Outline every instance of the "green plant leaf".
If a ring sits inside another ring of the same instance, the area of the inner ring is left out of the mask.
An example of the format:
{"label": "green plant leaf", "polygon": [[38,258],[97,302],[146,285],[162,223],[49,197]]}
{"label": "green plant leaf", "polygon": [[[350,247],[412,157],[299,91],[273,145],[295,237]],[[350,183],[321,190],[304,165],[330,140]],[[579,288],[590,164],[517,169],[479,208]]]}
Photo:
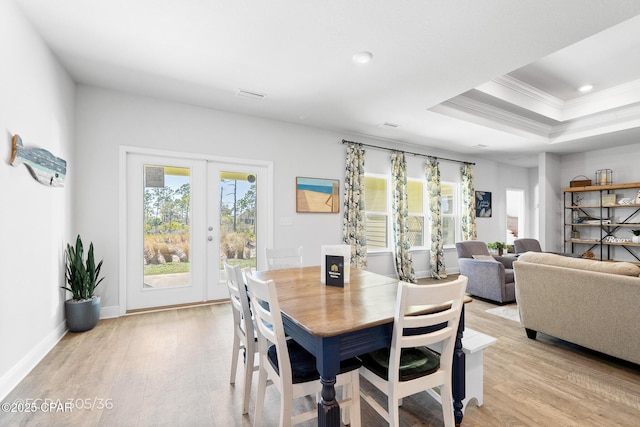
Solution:
{"label": "green plant leaf", "polygon": [[71,292],[73,299],[79,300],[93,298],[95,287],[103,281],[104,277],[99,278],[103,261],[101,260],[96,267],[94,256],[93,244],[91,242],[87,256],[86,262],[83,256],[84,253],[82,241],[78,234],[76,241],[75,248],[67,243],[66,257],[65,277],[68,287],[60,287]]}

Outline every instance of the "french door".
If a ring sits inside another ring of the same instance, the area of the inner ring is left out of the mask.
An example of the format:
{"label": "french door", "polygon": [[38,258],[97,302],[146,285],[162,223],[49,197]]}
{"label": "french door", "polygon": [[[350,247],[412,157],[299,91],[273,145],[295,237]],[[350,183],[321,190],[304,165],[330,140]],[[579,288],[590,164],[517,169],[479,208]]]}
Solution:
{"label": "french door", "polygon": [[254,268],[261,260],[267,240],[268,168],[262,165],[153,155],[141,153],[126,153],[126,238],[125,277],[126,310],[131,310],[187,304],[228,298],[222,261]]}

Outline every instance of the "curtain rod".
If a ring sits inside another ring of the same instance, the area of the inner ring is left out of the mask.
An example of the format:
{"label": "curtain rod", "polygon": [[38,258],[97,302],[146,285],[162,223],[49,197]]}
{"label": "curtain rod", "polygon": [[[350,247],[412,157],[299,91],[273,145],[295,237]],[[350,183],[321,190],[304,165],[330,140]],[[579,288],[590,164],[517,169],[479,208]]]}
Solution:
{"label": "curtain rod", "polygon": [[411,152],[384,147],[377,146],[368,144],[351,141],[345,140],[343,138],[342,143],[345,144],[355,144],[360,146],[364,146],[372,148],[381,150],[401,152],[403,153],[421,157],[429,157],[434,158],[445,161],[453,162],[470,165],[476,165],[472,162],[463,161],[434,156],[418,153]]}

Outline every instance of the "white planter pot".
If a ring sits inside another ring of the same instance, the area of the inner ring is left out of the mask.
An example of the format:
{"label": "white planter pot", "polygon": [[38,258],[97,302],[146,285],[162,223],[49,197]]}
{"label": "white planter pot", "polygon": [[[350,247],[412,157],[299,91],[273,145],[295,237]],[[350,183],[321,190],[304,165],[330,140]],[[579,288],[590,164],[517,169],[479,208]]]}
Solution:
{"label": "white planter pot", "polygon": [[640,236],[633,235],[631,239],[632,243],[640,243]]}

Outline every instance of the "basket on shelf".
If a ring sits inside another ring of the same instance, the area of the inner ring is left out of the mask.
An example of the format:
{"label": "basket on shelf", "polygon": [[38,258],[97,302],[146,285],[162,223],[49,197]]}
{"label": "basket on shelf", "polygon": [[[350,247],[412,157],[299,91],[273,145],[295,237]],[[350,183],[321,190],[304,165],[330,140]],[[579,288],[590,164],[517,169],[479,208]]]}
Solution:
{"label": "basket on shelf", "polygon": [[[570,182],[570,187],[578,187],[591,186],[592,184],[592,180],[587,177],[583,175],[581,175],[574,177]],[[585,178],[583,179],[576,179],[578,178]]]}

